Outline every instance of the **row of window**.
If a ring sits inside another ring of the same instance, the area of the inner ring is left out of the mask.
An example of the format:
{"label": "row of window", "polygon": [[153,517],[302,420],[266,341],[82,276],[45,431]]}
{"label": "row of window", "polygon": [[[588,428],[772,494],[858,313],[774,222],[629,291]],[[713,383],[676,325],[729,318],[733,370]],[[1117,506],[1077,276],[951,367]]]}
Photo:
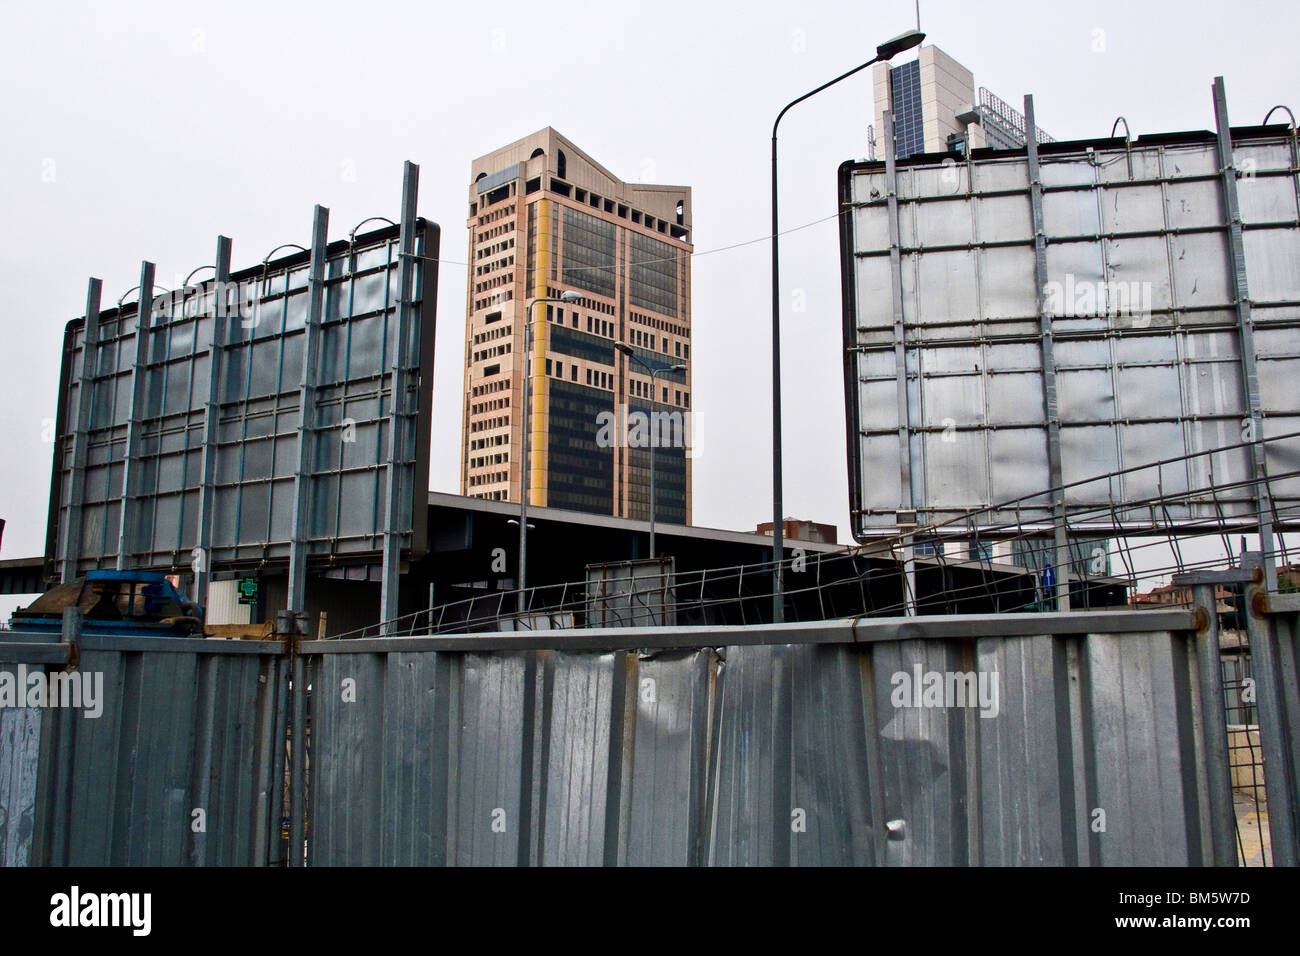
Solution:
{"label": "row of window", "polygon": [[[629,378],[629,391],[631,395],[642,398],[651,399],[651,382],[640,380],[636,378]],[[689,409],[689,393],[673,388],[673,404],[684,407]],[[662,386],[662,395],[660,401],[666,404],[669,403],[669,396],[670,390],[668,386]]]}
{"label": "row of window", "polygon": [[505,397],[484,402],[472,404],[470,410],[471,415],[480,414],[489,411],[508,408],[510,404],[510,396]]}
{"label": "row of window", "polygon": [[[494,382],[490,382],[480,385],[473,386],[471,390],[471,395],[476,397],[501,391],[509,388],[510,382],[506,379],[501,379]],[[483,370],[485,376],[499,373],[499,366],[493,366]]]}
{"label": "row of window", "polygon": [[477,439],[472,439],[470,443],[470,450],[478,450],[484,448],[504,445],[508,443],[509,435],[505,433],[501,433],[495,435]]}
{"label": "row of window", "polygon": [[[616,310],[613,305],[584,297],[577,300],[577,304],[582,307],[591,311],[601,312],[612,316],[616,314]],[[548,287],[546,295],[550,297],[558,298],[565,290],[555,287]]]}
{"label": "row of window", "polygon": [[[515,231],[515,224],[513,219],[502,224],[477,233],[476,243],[480,244],[486,241],[506,234]],[[513,215],[513,206],[510,211]]]}
{"label": "row of window", "polygon": [[512,203],[508,207],[504,207],[487,214],[483,215],[478,218],[478,225],[481,226],[497,221],[506,216],[513,215],[516,204]]}
{"label": "row of window", "polygon": [[[632,344],[654,351],[656,347],[657,337],[653,334],[644,332],[638,329],[631,329],[629,333]],[[677,358],[690,359],[689,343],[685,344],[679,341],[674,341],[674,350]],[[669,353],[667,336],[657,338],[665,355]]]}
{"label": "row of window", "polygon": [[477,486],[502,483],[508,480],[508,471],[499,471],[481,475],[470,476],[467,483],[471,486]]}
{"label": "row of window", "polygon": [[[687,235],[684,225],[684,201],[677,202],[675,215],[677,223],[669,223],[661,218],[631,208],[621,203],[600,196],[556,179],[552,178],[550,182],[551,191],[589,206],[631,221],[636,224],[663,234],[670,234],[674,238],[685,240]],[[531,192],[540,187],[540,182],[530,181],[527,192]]]}
{"label": "row of window", "polygon": [[[482,419],[470,422],[470,432],[477,432],[499,427],[506,427],[509,423],[509,416],[499,416],[489,419]],[[471,414],[476,413],[471,408]]]}
{"label": "row of window", "polygon": [[510,238],[491,245],[478,248],[475,255],[475,259],[481,259],[488,258],[498,253],[514,248],[516,241],[514,236]]}
{"label": "row of window", "polygon": [[482,282],[476,283],[474,290],[476,294],[489,291],[500,287],[513,281],[514,277],[510,272]]}
{"label": "row of window", "polygon": [[691,334],[689,327],[670,322],[637,312],[629,309],[629,317],[631,322],[640,324],[684,338],[690,338]]}
{"label": "row of window", "polygon": [[514,256],[513,255],[476,267],[475,274],[479,276],[488,274],[502,268],[510,267],[514,265]]}
{"label": "row of window", "polygon": [[502,354],[506,354],[512,352],[512,342],[507,342],[500,345],[487,349],[473,352],[472,361],[476,362],[497,356]]}
{"label": "row of window", "polygon": [[514,288],[508,287],[490,296],[474,300],[474,312],[494,305],[498,305],[504,302],[513,300]]}
{"label": "row of window", "polygon": [[[588,315],[586,319],[586,331],[593,334],[609,338],[615,337],[615,323]],[[547,320],[563,326],[565,319],[565,310],[560,308],[553,308],[547,305]],[[572,310],[568,316],[574,329],[579,328],[580,313],[576,310]]]}
{"label": "row of window", "polygon": [[468,467],[473,468],[487,467],[493,465],[508,464],[509,460],[509,451],[492,455],[488,455],[470,459]]}
{"label": "row of window", "polygon": [[[491,329],[474,335],[472,339],[472,344],[477,345],[482,344],[511,334],[511,326],[502,326],[495,329]],[[493,317],[489,316],[484,322],[489,322],[494,321]],[[500,313],[494,313],[496,319],[500,319]]]}

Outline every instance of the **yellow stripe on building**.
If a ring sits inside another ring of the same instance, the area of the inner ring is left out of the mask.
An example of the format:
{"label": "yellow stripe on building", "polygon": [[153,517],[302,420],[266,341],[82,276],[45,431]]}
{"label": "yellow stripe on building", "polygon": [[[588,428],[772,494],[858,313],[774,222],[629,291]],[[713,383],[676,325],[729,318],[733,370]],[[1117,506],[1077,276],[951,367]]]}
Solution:
{"label": "yellow stripe on building", "polygon": [[[549,414],[548,401],[548,382],[544,373],[544,364],[548,346],[549,324],[545,320],[545,307],[541,305],[533,307],[534,332],[532,365],[533,403],[530,412],[530,452],[531,464],[528,484],[530,505],[546,506],[546,481],[548,452],[547,443]],[[537,230],[537,262],[534,297],[544,297],[548,295],[550,258],[549,237],[550,201],[542,198],[538,203]]]}

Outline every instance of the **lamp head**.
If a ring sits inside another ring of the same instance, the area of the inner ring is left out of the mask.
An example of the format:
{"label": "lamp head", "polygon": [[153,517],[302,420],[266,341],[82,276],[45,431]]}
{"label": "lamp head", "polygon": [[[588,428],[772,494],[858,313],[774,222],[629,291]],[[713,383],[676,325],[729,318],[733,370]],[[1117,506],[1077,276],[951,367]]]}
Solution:
{"label": "lamp head", "polygon": [[572,290],[568,290],[561,293],[559,297],[560,301],[568,303],[577,301],[581,298],[581,294]]}
{"label": "lamp head", "polygon": [[888,61],[898,54],[921,44],[924,40],[926,35],[918,30],[909,30],[877,46],[877,58],[881,61]]}

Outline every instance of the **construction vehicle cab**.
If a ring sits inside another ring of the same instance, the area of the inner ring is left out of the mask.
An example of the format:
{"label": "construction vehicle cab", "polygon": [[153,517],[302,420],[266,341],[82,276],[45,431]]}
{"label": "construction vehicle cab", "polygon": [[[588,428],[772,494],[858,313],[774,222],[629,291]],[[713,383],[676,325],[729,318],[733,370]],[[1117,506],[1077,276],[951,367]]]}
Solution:
{"label": "construction vehicle cab", "polygon": [[158,572],[103,570],[89,571],[84,578],[55,586],[27,607],[16,610],[10,618],[10,627],[17,631],[60,632],[63,610],[71,606],[79,607],[84,617],[83,634],[95,635],[203,637],[202,610],[179,593],[164,574]]}

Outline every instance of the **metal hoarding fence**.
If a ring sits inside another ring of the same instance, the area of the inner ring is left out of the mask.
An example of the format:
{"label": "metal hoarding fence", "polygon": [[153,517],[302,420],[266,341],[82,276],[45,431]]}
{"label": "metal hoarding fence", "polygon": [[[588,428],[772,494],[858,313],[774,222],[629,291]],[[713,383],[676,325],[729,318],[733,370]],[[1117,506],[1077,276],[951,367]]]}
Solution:
{"label": "metal hoarding fence", "polygon": [[[302,642],[83,637],[66,617],[63,641],[36,641],[9,631],[0,645],[0,842],[5,864],[336,865],[910,865],[1233,865],[1237,862],[1222,678],[1212,590],[1199,583],[1201,606],[1176,610],[879,618],[746,627],[664,627]],[[1297,729],[1300,713],[1294,685],[1300,605],[1294,595],[1264,592],[1257,562],[1245,564],[1272,863],[1296,866]],[[4,697],[6,678],[22,669],[39,675],[101,675],[95,709],[14,704]],[[312,690],[288,707],[290,672],[295,689]]]}
{"label": "metal hoarding fence", "polygon": [[[265,866],[283,859],[280,825],[281,790],[274,781],[284,779],[283,674],[282,644],[274,642],[207,640],[191,638],[94,637],[69,634],[65,617],[65,640],[38,644],[19,632],[8,632],[0,642],[0,675],[24,676],[29,688],[46,683],[50,695],[42,706],[10,706],[0,680],[0,766],[0,865],[144,866]],[[83,687],[83,697],[54,696],[56,687]]]}
{"label": "metal hoarding fence", "polygon": [[[1294,474],[1300,458],[1297,343],[1300,328],[1300,171],[1294,134],[1274,128],[1229,129],[1222,81],[1215,81],[1216,132],[1040,144],[1031,136],[1028,148],[897,162],[844,164],[840,170],[846,402],[853,534],[860,542],[916,524],[958,523],[972,513],[989,527],[1034,524],[1059,535],[1124,533],[1125,510],[1187,492],[1164,516],[1174,528],[1211,520],[1263,532],[1268,549],[1275,516],[1281,529],[1300,527],[1300,479],[1268,480],[1270,475]],[[1026,98],[1026,118],[1033,130],[1032,98]],[[1177,459],[1181,467],[1140,467]]]}
{"label": "metal hoarding fence", "polygon": [[[526,865],[553,864],[710,865],[961,865],[1233,865],[1231,803],[1216,802],[1229,786],[1222,703],[1217,651],[1202,639],[1192,610],[855,620],[740,628],[644,628],[309,642],[301,645],[313,686],[307,849],[310,864]],[[921,693],[934,674],[946,689],[931,701]],[[952,685],[970,691],[964,707],[944,698]]]}

